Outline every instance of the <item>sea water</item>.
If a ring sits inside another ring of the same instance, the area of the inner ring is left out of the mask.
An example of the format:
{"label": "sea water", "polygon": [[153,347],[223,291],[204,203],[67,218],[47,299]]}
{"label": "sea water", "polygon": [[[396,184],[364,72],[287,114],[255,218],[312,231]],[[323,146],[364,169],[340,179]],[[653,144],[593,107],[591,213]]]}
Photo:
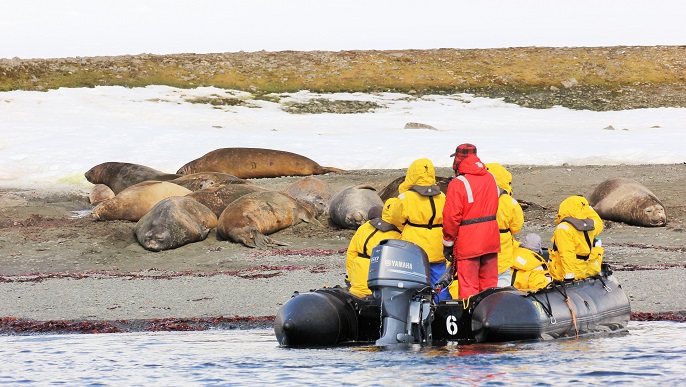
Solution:
{"label": "sea water", "polygon": [[0,336],[0,384],[10,385],[123,386],[201,386],[226,385],[237,386],[260,385],[373,385],[384,386],[427,385],[557,386],[562,385],[686,385],[686,324],[671,322],[630,322],[628,332],[574,339],[533,342],[435,346],[408,345],[383,347],[364,346],[300,349],[279,347],[272,330],[216,330],[196,332],[173,332],[98,334],[72,334],[17,336]]}

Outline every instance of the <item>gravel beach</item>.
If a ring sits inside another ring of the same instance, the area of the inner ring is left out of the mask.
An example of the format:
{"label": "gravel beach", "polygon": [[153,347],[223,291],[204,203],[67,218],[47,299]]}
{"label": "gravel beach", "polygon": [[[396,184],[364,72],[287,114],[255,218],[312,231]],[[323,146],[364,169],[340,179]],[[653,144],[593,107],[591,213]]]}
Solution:
{"label": "gravel beach", "polygon": [[[272,235],[290,245],[280,249],[258,250],[218,239],[213,230],[206,240],[167,251],[153,252],[143,249],[132,234],[136,222],[118,221],[97,221],[89,216],[88,189],[60,190],[0,188],[0,332],[11,333],[66,331],[107,331],[93,325],[117,323],[122,330],[150,329],[151,320],[156,329],[192,329],[215,326],[244,327],[268,326],[281,305],[296,291],[305,291],[324,286],[343,285],[345,251],[354,231],[334,228],[321,218],[319,224],[299,224]],[[684,229],[686,209],[680,194],[686,191],[686,164],[668,165],[570,166],[506,166],[513,174],[514,196],[525,205],[525,224],[521,235],[536,231],[548,245],[554,228],[553,221],[559,202],[573,194],[589,196],[597,184],[612,177],[629,177],[642,183],[657,195],[666,207],[668,222],[666,227],[647,228],[607,221],[601,235],[606,251],[605,261],[611,264],[618,279],[630,298],[633,319],[682,319],[686,313],[686,281],[686,253]],[[397,177],[404,175],[405,170],[360,170],[317,176],[337,190],[363,182],[381,190]],[[274,190],[283,190],[299,177],[284,177],[271,179],[256,179],[255,183]],[[437,169],[438,176],[449,176],[450,169]]]}

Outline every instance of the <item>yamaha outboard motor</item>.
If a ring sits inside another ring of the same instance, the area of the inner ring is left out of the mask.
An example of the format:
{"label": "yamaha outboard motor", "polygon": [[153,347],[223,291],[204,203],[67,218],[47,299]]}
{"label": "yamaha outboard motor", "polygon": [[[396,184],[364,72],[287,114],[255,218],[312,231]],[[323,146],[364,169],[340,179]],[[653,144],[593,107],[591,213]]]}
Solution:
{"label": "yamaha outboard motor", "polygon": [[427,254],[418,246],[410,242],[392,239],[382,241],[372,251],[368,279],[368,286],[381,306],[382,329],[380,338],[376,341],[376,345],[383,345],[403,343],[418,343],[431,341],[431,304],[432,290],[430,282],[430,269]]}

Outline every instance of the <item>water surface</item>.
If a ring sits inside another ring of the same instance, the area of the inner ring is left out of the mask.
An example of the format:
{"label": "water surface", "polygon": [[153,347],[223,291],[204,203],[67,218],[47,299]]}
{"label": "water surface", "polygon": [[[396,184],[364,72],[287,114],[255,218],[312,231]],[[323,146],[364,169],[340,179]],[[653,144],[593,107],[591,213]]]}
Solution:
{"label": "water surface", "polygon": [[686,385],[686,324],[670,322],[631,322],[627,333],[555,341],[434,347],[414,345],[395,347],[358,346],[317,349],[291,349],[278,346],[272,330],[223,330],[196,332],[153,332],[106,334],[79,334],[16,336],[0,336],[0,384],[25,385],[223,385],[242,386],[263,384],[286,385],[448,385],[539,386],[581,384],[586,385]]}

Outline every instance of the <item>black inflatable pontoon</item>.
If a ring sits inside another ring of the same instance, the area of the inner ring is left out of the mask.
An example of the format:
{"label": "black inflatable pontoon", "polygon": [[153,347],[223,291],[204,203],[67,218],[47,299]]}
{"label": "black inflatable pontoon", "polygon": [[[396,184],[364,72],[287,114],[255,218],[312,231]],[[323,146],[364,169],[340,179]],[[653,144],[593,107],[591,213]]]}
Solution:
{"label": "black inflatable pontoon", "polygon": [[403,343],[424,343],[438,345],[453,341],[460,344],[530,340],[543,340],[584,335],[594,333],[626,330],[630,315],[630,302],[608,266],[595,277],[563,284],[554,284],[535,292],[523,292],[511,287],[488,289],[468,299],[442,302],[436,306],[432,301],[434,292],[429,283],[428,260],[423,250],[410,242],[395,240],[385,240],[372,250],[368,285],[374,294],[365,298],[354,297],[345,289],[339,287],[319,289],[303,293],[297,293],[280,308],[274,323],[274,331],[280,345],[294,347],[329,346],[351,344],[368,344],[385,345]]}

